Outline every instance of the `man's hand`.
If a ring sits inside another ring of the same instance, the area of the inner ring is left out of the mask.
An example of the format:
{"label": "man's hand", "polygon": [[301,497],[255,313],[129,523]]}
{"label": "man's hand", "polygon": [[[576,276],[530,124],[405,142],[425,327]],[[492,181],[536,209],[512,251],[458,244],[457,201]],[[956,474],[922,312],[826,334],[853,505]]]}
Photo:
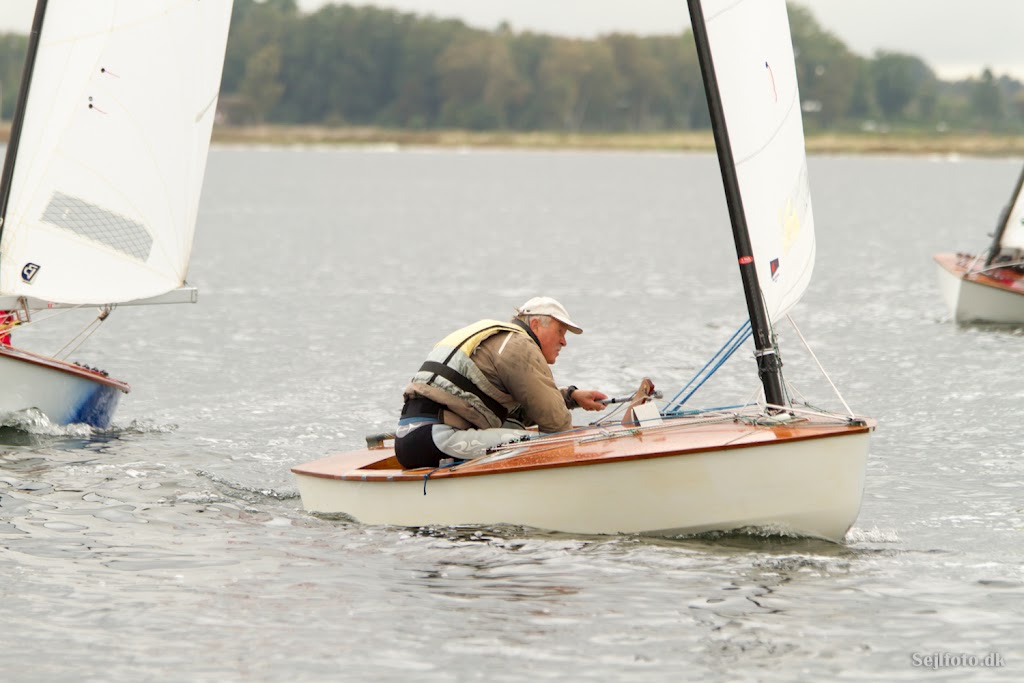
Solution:
{"label": "man's hand", "polygon": [[599,411],[604,410],[607,406],[597,401],[605,400],[609,397],[601,391],[576,389],[572,392],[571,399],[580,407],[589,411]]}

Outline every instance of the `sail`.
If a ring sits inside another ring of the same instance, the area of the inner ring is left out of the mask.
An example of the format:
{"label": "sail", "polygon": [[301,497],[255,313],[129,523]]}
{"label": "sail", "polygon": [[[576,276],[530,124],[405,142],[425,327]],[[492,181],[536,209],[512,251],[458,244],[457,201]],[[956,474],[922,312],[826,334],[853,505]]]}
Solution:
{"label": "sail", "polygon": [[1022,188],[1024,184],[1024,171],[1022,171],[1015,188],[1015,193],[1011,200],[1009,210],[1005,217],[1005,222],[1002,227],[998,246],[1003,248],[1024,250],[1024,192]]}
{"label": "sail", "polygon": [[707,33],[749,235],[767,316],[773,320],[787,312],[800,298],[810,282],[815,253],[814,229],[797,76],[785,0],[706,0],[702,3]]}
{"label": "sail", "polygon": [[42,25],[13,173],[0,246],[0,294],[30,297],[64,303],[115,303],[159,295],[180,286],[186,277],[223,66],[231,12],[231,0],[49,0]]}

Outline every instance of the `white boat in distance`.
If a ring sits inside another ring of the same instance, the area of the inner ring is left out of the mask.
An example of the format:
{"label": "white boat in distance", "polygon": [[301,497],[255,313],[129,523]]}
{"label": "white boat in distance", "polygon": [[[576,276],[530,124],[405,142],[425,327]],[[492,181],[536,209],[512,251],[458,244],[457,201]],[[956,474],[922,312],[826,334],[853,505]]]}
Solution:
{"label": "white boat in distance", "polygon": [[1009,202],[1001,214],[989,249],[984,254],[954,253],[942,253],[934,256],[938,269],[940,291],[954,322],[963,324],[1024,325],[1024,197],[1021,192],[1024,185],[1024,169],[1022,169]]}
{"label": "white boat in distance", "polygon": [[600,424],[502,446],[479,458],[431,469],[402,470],[385,438],[369,439],[369,448],[293,467],[304,508],[311,512],[340,514],[361,523],[409,526],[512,524],[570,533],[676,535],[750,528],[841,541],[859,514],[872,420],[802,409],[794,405],[782,377],[772,325],[797,302],[809,283],[814,259],[814,231],[794,56],[784,0],[689,0],[690,13],[708,100],[765,402],[735,410],[683,411],[681,402],[648,410],[654,403],[641,403],[623,423]]}
{"label": "white boat in distance", "polygon": [[[196,290],[185,284],[221,78],[233,2],[182,2],[178,0],[40,0],[36,6],[23,75],[0,183],[0,339],[23,325],[41,323],[39,313],[52,308],[98,306],[97,326],[116,306],[197,301]],[[36,408],[55,424],[84,423],[101,428],[108,427],[121,395],[130,387],[98,370],[0,343],[0,416]]]}

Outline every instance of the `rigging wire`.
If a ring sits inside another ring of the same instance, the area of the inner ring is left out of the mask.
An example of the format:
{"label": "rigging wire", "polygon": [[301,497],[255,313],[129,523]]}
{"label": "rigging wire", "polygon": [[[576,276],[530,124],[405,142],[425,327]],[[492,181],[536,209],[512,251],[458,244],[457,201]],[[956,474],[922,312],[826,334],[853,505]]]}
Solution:
{"label": "rigging wire", "polygon": [[[748,318],[743,324],[714,355],[668,403],[663,413],[668,414],[674,414],[681,410],[682,406],[752,335],[752,327]],[[699,381],[684,397],[680,398],[699,378]]]}
{"label": "rigging wire", "polygon": [[[26,328],[31,325],[45,322],[59,316],[78,309],[82,307],[82,304],[65,308],[57,309],[48,309],[50,314],[40,318],[38,315],[22,320],[19,318],[12,329],[19,328]],[[19,313],[24,309],[17,309]]]}
{"label": "rigging wire", "polygon": [[[683,415],[682,407],[689,399],[752,335],[752,327],[748,318],[713,356],[666,404],[660,412],[663,417],[677,417]],[[825,414],[829,413],[813,407],[794,386],[784,381],[782,386],[788,406],[772,406],[766,402],[763,385],[758,388],[747,405],[759,404],[765,407],[785,412],[804,413],[809,411],[793,408],[794,396],[814,414]],[[786,316],[801,342],[842,404],[850,418],[856,417],[795,323],[791,315],[787,313]],[[619,404],[616,408],[590,423],[590,426],[606,423],[625,408],[625,404]],[[778,354],[777,334],[773,323],[769,320],[769,331],[772,344],[780,364],[782,359]],[[692,411],[698,413],[703,411]]]}
{"label": "rigging wire", "polygon": [[823,376],[828,382],[851,418],[855,416],[853,412],[843,398],[838,389],[829,376],[809,345],[804,338],[791,316],[787,312],[787,317],[794,330],[808,352],[817,365]]}
{"label": "rigging wire", "polygon": [[[88,323],[83,330],[73,337],[52,356],[65,360],[81,346],[99,327],[107,318],[113,309],[111,306],[104,306],[100,311],[97,317]],[[67,350],[62,358],[60,354],[65,352]]]}
{"label": "rigging wire", "polygon": [[981,260],[982,260],[980,256],[975,256],[969,263],[967,267],[968,274],[983,273],[1004,268],[1015,268],[1024,265],[1024,260],[1019,260],[1007,262],[1002,262],[979,268],[975,268],[976,264]]}

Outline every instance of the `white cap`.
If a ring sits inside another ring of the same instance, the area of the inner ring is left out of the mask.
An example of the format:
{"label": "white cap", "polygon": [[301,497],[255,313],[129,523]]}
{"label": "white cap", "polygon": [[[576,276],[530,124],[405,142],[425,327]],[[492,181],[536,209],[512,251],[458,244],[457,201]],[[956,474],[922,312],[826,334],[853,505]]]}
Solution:
{"label": "white cap", "polygon": [[569,315],[565,307],[556,300],[550,297],[534,297],[527,301],[515,311],[517,316],[536,315],[544,315],[549,316],[565,324],[568,328],[568,330],[576,334],[582,334],[582,329],[570,319]]}

